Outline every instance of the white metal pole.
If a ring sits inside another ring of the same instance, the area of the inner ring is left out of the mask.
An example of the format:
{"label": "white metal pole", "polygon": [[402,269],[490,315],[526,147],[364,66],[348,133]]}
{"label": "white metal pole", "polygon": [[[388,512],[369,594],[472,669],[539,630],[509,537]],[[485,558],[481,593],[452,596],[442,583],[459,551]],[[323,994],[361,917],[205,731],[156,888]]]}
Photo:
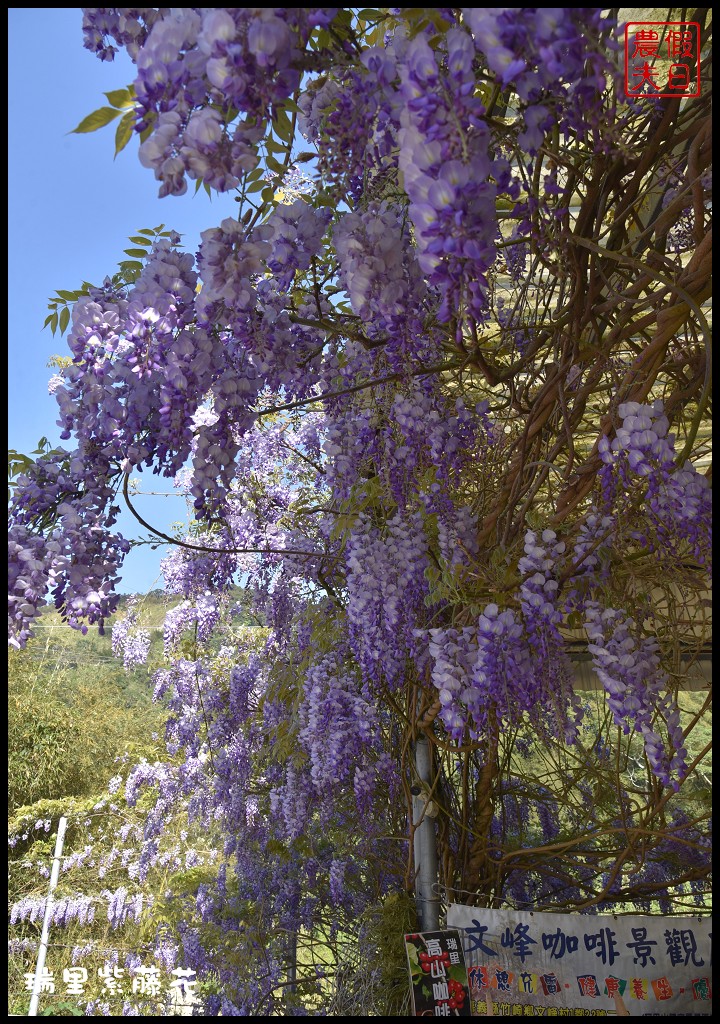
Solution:
{"label": "white metal pole", "polygon": [[428,794],[432,776],[432,753],[427,737],[420,735],[416,742],[416,769],[419,780],[425,784],[420,794],[413,796],[413,809],[414,823],[416,827],[414,835],[414,851],[416,900],[421,931],[430,932],[439,930],[439,918],[440,902],[435,889],[438,879],[437,856],[434,822],[428,803]]}
{"label": "white metal pole", "polygon": [[40,979],[45,967],[50,923],[52,915],[52,895],[57,884],[59,875],[62,851],[67,821],[66,817],[61,817],[59,821],[54,856],[51,871],[48,894],[46,904],[33,986],[28,1016],[37,1016],[38,1005],[40,992]]}

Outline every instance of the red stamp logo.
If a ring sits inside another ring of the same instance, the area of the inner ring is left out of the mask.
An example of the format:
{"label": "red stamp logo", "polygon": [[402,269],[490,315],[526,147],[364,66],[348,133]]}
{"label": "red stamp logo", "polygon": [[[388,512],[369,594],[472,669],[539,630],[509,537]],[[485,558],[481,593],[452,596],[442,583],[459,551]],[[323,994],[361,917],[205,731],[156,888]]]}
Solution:
{"label": "red stamp logo", "polygon": [[679,97],[695,97],[700,95],[700,25],[695,22],[628,22],[625,28],[625,91],[628,96]]}

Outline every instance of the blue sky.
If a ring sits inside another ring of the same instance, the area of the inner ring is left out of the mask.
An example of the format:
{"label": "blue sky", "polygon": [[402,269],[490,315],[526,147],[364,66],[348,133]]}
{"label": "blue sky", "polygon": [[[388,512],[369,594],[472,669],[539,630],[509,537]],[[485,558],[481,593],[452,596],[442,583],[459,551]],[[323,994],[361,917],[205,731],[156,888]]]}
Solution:
{"label": "blue sky", "polygon": [[[114,124],[91,134],[68,134],[87,114],[108,102],[102,93],[125,86],[134,79],[134,67],[123,52],[112,63],[102,62],[82,46],[81,9],[10,9],[9,14],[9,118],[8,447],[28,453],[43,435],[54,444],[59,443],[56,403],[47,391],[50,356],[68,352],[64,337],[42,329],[49,297],[58,289],[76,289],[85,279],[97,284],[117,267],[130,236],[139,229],[164,223],[181,233],[186,247],[195,252],[201,231],[236,213],[232,198],[213,197],[212,203],[205,193],[158,199],[155,177],[137,161],[137,138],[114,160]],[[141,593],[159,585],[159,561],[168,548],[140,547],[129,554],[123,573],[122,591]],[[178,498],[138,497],[137,506],[146,519],[161,529],[184,516],[184,502]],[[171,482],[145,475],[143,486],[152,491],[172,491]],[[139,536],[134,519],[124,513],[120,529],[127,537]]]}

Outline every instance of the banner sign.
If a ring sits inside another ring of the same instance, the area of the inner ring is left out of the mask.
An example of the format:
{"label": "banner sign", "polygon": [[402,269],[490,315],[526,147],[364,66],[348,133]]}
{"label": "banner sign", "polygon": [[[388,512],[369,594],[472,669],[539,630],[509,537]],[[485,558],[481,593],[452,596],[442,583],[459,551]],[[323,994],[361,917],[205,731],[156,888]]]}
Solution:
{"label": "banner sign", "polygon": [[467,975],[460,935],[458,931],[447,930],[440,932],[432,932],[404,935],[409,967],[413,1009],[411,1014],[425,1016],[471,1016],[470,1000],[467,982]]}
{"label": "banner sign", "polygon": [[490,910],[454,904],[447,911],[447,925],[460,931],[467,965],[472,1015],[486,1015],[491,1005],[494,1015],[562,1016],[573,1015],[687,1016],[711,1014],[711,917],[620,916],[542,913]]}

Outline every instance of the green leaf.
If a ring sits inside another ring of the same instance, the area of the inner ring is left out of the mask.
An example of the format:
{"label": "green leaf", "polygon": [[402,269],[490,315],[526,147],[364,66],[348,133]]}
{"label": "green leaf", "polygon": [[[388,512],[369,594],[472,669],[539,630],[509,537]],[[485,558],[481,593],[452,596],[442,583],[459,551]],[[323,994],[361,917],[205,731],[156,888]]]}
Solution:
{"label": "green leaf", "polygon": [[59,321],[59,325],[60,333],[63,334],[67,328],[70,318],[70,308],[66,305],[62,310],[60,314]]}
{"label": "green leaf", "polygon": [[143,237],[138,235],[139,236],[130,236],[128,240],[135,244],[150,247],[152,244],[152,239]]}
{"label": "green leaf", "polygon": [[103,93],[113,107],[123,108],[133,104],[134,103],[134,99],[127,87],[122,89],[114,90]]}
{"label": "green leaf", "polygon": [[317,158],[317,153],[309,152],[302,152],[296,156],[295,161],[298,163],[304,163]]}
{"label": "green leaf", "polygon": [[70,1002],[60,1002],[40,1012],[38,1015],[67,1015],[80,1016],[84,1015],[83,1011],[76,1005]]}
{"label": "green leaf", "polygon": [[223,118],[224,123],[228,125],[232,123],[239,115],[239,109],[230,104],[225,110],[223,107],[211,104],[211,106],[219,111]]}
{"label": "green leaf", "polygon": [[134,248],[130,249],[122,250],[130,256],[135,258],[142,259],[148,255],[147,250],[138,248]]}
{"label": "green leaf", "polygon": [[43,329],[48,326],[52,320],[53,316],[52,312],[46,318],[43,324]]}
{"label": "green leaf", "polygon": [[67,290],[63,290],[57,289],[56,294],[67,301],[76,301],[78,296],[76,292],[71,291]]}
{"label": "green leaf", "polygon": [[262,190],[267,187],[267,183],[263,180],[253,182],[246,187],[246,193],[256,193]]}
{"label": "green leaf", "polygon": [[102,107],[92,113],[82,120],[79,124],[71,133],[87,133],[95,131],[103,127],[120,115],[121,111],[113,109],[109,107]]}
{"label": "green leaf", "polygon": [[8,452],[8,475],[12,477],[23,471],[32,465],[32,459],[25,455],[14,450],[10,449]]}
{"label": "green leaf", "polygon": [[55,335],[57,329],[58,323],[58,314],[56,311],[52,316],[50,322],[51,330],[53,335]]}
{"label": "green leaf", "polygon": [[115,157],[126,147],[132,136],[135,117],[134,111],[130,110],[124,115],[118,124],[115,139]]}
{"label": "green leaf", "polygon": [[270,134],[265,140],[265,143],[268,153],[285,153],[286,149],[286,146],[275,141],[275,139]]}

